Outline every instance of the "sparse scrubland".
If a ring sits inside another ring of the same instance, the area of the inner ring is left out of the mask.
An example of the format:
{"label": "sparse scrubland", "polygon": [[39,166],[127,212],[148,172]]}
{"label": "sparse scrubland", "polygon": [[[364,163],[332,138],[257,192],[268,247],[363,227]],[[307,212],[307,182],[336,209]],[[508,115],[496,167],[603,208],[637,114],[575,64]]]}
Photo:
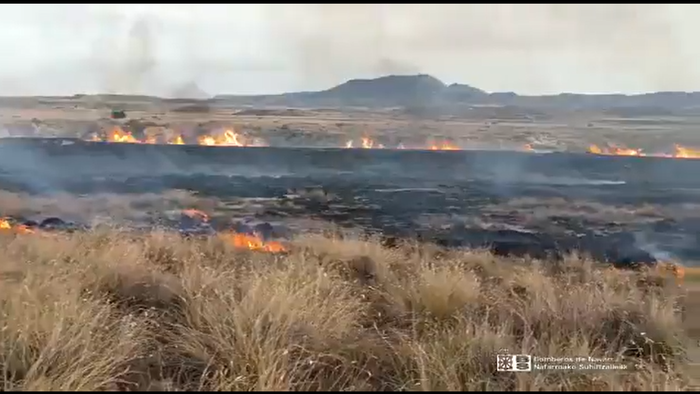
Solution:
{"label": "sparse scrubland", "polygon": [[[184,240],[175,234],[155,233],[140,235],[111,229],[71,234],[0,235],[0,312],[0,360],[3,390],[628,390],[677,390],[685,387],[683,335],[676,291],[651,272],[617,271],[573,255],[563,263],[498,258],[483,251],[449,251],[428,245],[406,244],[389,250],[370,240],[344,240],[318,236],[295,239],[287,253],[275,254],[236,250],[218,238]],[[629,361],[637,366],[631,371],[559,371],[528,373],[496,372],[495,354],[507,348],[508,352],[557,357],[591,355]]]}

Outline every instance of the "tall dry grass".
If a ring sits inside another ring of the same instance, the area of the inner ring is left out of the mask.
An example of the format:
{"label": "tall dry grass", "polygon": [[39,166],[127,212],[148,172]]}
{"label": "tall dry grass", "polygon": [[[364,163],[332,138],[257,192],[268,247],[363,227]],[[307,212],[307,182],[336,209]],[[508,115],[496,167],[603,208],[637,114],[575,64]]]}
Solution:
{"label": "tall dry grass", "polygon": [[[3,390],[674,390],[684,388],[683,338],[673,293],[664,289],[651,274],[624,273],[600,267],[584,259],[572,257],[563,264],[498,258],[480,251],[447,251],[428,245],[405,245],[390,250],[372,242],[313,237],[296,240],[290,253],[282,256],[235,250],[218,239],[184,240],[174,234],[158,233],[142,236],[108,230],[84,234],[0,236],[0,360]],[[496,372],[495,354],[504,351],[556,357],[590,355],[632,360],[639,366],[633,372],[600,372],[557,371],[530,373]]]}

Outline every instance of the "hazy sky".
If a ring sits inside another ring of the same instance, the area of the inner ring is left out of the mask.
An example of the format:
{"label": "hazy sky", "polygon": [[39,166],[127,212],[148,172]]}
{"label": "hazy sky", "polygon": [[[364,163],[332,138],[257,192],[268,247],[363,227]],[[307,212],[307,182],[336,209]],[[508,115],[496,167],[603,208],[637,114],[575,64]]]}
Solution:
{"label": "hazy sky", "polygon": [[390,73],[429,73],[448,83],[466,83],[490,91],[513,91],[523,94],[571,92],[642,92],[664,90],[700,91],[700,23],[700,5],[248,5],[0,5],[0,95],[61,94],[108,92],[168,95],[192,80],[208,93],[278,93],[283,91],[324,89],[352,78],[374,77]]}

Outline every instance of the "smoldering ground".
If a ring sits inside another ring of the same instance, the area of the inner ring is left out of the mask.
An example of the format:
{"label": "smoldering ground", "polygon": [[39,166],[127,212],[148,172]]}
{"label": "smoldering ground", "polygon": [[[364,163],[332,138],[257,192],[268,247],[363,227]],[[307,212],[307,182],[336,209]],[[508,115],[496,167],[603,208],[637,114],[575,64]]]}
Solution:
{"label": "smoldering ground", "polygon": [[[540,155],[510,152],[495,152],[284,149],[280,148],[229,148],[192,146],[91,143],[79,142],[65,145],[59,140],[28,139],[5,144],[6,155],[0,156],[0,185],[4,190],[45,196],[50,199],[59,192],[85,196],[104,194],[131,196],[146,193],[154,195],[174,189],[188,190],[204,197],[224,201],[214,207],[239,216],[253,216],[283,222],[290,218],[320,220],[391,237],[416,237],[452,246],[482,246],[486,244],[499,244],[503,253],[513,251],[543,255],[553,250],[578,248],[590,250],[601,259],[613,254],[621,259],[634,257],[637,240],[631,233],[642,231],[660,235],[658,246],[684,258],[700,258],[700,251],[687,242],[688,232],[700,228],[699,220],[679,214],[648,216],[630,213],[642,204],[655,204],[670,212],[678,212],[677,207],[696,203],[697,182],[683,174],[697,170],[698,161],[668,160],[654,162],[654,158],[624,158],[566,154]],[[590,208],[581,216],[551,212],[542,220],[509,208],[508,201],[519,197],[541,199],[559,197],[566,201],[583,200],[594,202],[594,206],[621,206],[630,212],[618,216],[595,214],[602,209]],[[650,178],[649,163],[660,173],[677,175]],[[232,209],[230,205],[241,205],[243,201],[256,201],[247,207]],[[21,161],[20,157],[33,157],[32,161]],[[490,206],[505,203],[495,211]],[[138,215],[124,219],[139,221]]]}

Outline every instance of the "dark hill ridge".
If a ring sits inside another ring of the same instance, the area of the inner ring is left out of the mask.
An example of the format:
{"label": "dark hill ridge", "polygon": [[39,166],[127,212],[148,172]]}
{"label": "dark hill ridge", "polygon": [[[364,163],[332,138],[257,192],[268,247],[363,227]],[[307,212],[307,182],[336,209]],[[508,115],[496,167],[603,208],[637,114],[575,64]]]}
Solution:
{"label": "dark hill ridge", "polygon": [[329,97],[346,98],[370,98],[394,100],[400,100],[408,98],[424,99],[438,97],[444,92],[447,87],[443,82],[434,77],[427,75],[405,76],[392,75],[374,79],[354,79],[320,93]]}
{"label": "dark hill ridge", "polygon": [[640,107],[678,109],[700,107],[700,92],[658,92],[634,95],[614,94],[582,94],[564,93],[556,95],[525,96],[510,92],[499,92],[489,93],[466,84],[455,84],[447,85],[435,77],[424,74],[417,75],[392,75],[371,79],[353,79],[324,91],[251,96],[225,95],[214,96],[214,101],[224,102],[241,105],[278,105],[304,107],[321,105],[385,107],[412,105],[436,106],[447,106],[465,104],[527,106],[530,107],[552,107],[568,109],[600,109],[622,107]]}
{"label": "dark hill ridge", "polygon": [[460,113],[475,105],[528,108],[528,112],[537,113],[548,108],[562,110],[609,110],[633,116],[646,115],[700,114],[700,92],[657,92],[633,95],[615,94],[584,94],[562,93],[557,95],[527,96],[511,92],[496,92],[490,93],[466,84],[456,84],[447,85],[435,77],[425,74],[412,75],[392,75],[371,79],[353,79],[326,90],[311,92],[296,92],[272,95],[218,95],[205,100],[206,94],[193,84],[185,86],[188,98],[163,98],[154,96],[105,94],[89,95],[78,94],[71,97],[0,97],[0,106],[24,106],[37,100],[42,104],[63,105],[67,102],[79,102],[88,107],[118,105],[128,109],[130,104],[137,107],[145,105],[151,106],[195,104],[211,108],[234,106],[317,108],[342,107],[368,107],[373,108],[406,107],[417,113],[433,114],[446,113]]}

